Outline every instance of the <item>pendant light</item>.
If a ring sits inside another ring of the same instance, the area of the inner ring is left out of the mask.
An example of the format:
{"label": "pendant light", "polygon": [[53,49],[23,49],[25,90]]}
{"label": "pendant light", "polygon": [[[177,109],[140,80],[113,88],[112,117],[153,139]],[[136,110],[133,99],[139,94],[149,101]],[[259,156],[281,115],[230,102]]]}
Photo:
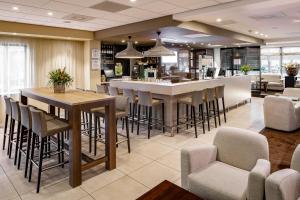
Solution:
{"label": "pendant light", "polygon": [[130,59],[135,59],[142,58],[144,57],[142,53],[133,48],[133,44],[131,40],[131,36],[128,36],[127,48],[126,49],[122,51],[117,53],[115,57],[115,58]]}
{"label": "pendant light", "polygon": [[158,37],[156,41],[156,45],[152,48],[149,50],[145,52],[144,51],[144,56],[147,57],[153,57],[170,56],[175,56],[175,55],[174,51],[173,51],[169,49],[164,46],[160,37],[161,32],[159,30],[157,33]]}

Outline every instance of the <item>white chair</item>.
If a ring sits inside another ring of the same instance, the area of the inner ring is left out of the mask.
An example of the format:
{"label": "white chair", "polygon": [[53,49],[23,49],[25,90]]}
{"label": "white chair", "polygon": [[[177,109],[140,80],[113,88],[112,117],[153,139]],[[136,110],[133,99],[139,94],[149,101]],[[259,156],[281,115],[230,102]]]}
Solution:
{"label": "white chair", "polygon": [[291,168],[289,169],[285,169],[277,171],[273,173],[267,178],[266,183],[266,200],[296,200],[296,199],[300,200],[300,145],[298,145],[294,152],[291,163]]}
{"label": "white chair", "polygon": [[300,88],[285,88],[282,95],[283,96],[295,97],[300,98]]}
{"label": "white chair", "polygon": [[265,127],[285,131],[290,132],[288,131],[293,131],[299,128],[300,126],[300,103],[294,103],[290,98],[282,96],[269,96],[265,97],[263,106],[264,108],[264,115]]}
{"label": "white chair", "polygon": [[267,139],[263,135],[250,131],[242,129],[226,127],[227,128],[220,128],[217,133],[214,140],[213,145],[202,145],[186,148],[181,151],[181,176],[182,186],[190,191],[204,199],[211,200],[264,200],[265,179],[269,175],[270,171],[268,144]]}

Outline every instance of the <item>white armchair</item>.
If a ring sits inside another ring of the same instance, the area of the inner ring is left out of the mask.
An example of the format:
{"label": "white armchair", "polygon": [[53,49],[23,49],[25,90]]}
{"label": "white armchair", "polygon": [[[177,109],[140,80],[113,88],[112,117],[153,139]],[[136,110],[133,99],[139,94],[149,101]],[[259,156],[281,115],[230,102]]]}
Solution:
{"label": "white armchair", "polygon": [[300,199],[300,145],[298,145],[293,155],[291,163],[291,169],[285,169],[272,173],[268,178],[267,177],[265,191],[266,189],[266,200],[293,200]]}
{"label": "white armchair", "polygon": [[267,140],[264,136],[254,132],[242,129],[228,127],[219,129],[214,140],[213,145],[207,145],[195,146],[182,149],[181,154],[181,176],[182,186],[202,198],[209,200],[263,200],[264,196],[265,178],[269,175],[270,171],[268,144]]}
{"label": "white armchair", "polygon": [[264,105],[263,103],[264,111],[264,116],[265,126],[269,128],[285,131],[293,131],[299,128],[300,126],[300,103],[293,103],[293,102],[290,98],[282,96],[268,96],[264,98]]}

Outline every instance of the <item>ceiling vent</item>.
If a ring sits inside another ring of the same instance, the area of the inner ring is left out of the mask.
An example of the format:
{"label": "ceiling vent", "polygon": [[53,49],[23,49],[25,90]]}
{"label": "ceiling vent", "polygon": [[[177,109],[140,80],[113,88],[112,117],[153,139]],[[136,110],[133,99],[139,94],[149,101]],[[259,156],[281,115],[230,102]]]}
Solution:
{"label": "ceiling vent", "polygon": [[278,19],[285,18],[286,16],[286,14],[282,12],[278,12],[278,13],[269,14],[265,15],[258,15],[248,16],[251,18],[258,21],[263,20]]}
{"label": "ceiling vent", "polygon": [[103,2],[102,2],[98,4],[91,6],[90,8],[99,10],[108,12],[112,12],[113,13],[118,12],[129,9],[130,8],[132,7],[126,5],[114,2],[109,1],[105,1]]}
{"label": "ceiling vent", "polygon": [[87,16],[83,15],[75,14],[72,14],[68,15],[62,18],[65,20],[69,20],[81,22],[85,22],[96,18],[94,17]]}

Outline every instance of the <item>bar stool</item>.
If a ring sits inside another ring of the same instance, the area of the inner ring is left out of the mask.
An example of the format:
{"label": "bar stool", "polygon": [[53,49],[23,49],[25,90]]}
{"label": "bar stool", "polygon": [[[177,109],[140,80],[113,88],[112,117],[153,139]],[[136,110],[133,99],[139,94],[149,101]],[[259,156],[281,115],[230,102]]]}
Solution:
{"label": "bar stool", "polygon": [[215,94],[217,104],[217,108],[219,121],[219,125],[221,125],[220,115],[219,104],[219,99],[222,99],[222,103],[223,109],[224,118],[225,124],[227,120],[226,117],[226,111],[225,104],[224,95],[225,85],[220,85],[222,86],[218,86],[215,88],[216,92],[216,96]]}
{"label": "bar stool", "polygon": [[5,148],[6,142],[6,138],[9,133],[7,133],[8,127],[10,127],[9,130],[10,133],[12,118],[11,119],[12,111],[11,105],[10,101],[10,98],[6,96],[4,96],[5,106],[5,121],[4,128],[3,145],[3,151]]}
{"label": "bar stool", "polygon": [[164,103],[162,100],[154,99],[152,97],[152,93],[150,92],[142,91],[138,91],[138,107],[137,126],[137,135],[139,135],[139,129],[141,120],[140,117],[141,108],[142,106],[146,108],[146,118],[148,122],[148,139],[150,139],[150,130],[151,130],[153,125],[152,120],[152,112],[153,106],[156,106],[161,105],[162,111],[162,125],[163,133],[165,133],[165,129],[164,110]]}
{"label": "bar stool", "polygon": [[[118,119],[125,119],[126,131],[126,135],[116,132],[117,142],[116,145],[121,144],[119,143],[127,142],[128,152],[129,153],[131,152],[130,145],[130,139],[128,121],[128,113],[129,115],[128,108],[129,98],[124,96],[116,96],[116,127],[118,124]],[[105,108],[99,108],[99,109],[94,111],[94,113],[95,117],[100,118],[100,117],[105,118]],[[96,143],[97,139],[96,137],[95,139],[95,146],[94,153],[96,156],[97,147]],[[124,140],[119,141],[118,139],[118,135],[125,138]],[[95,135],[97,135],[97,125],[96,123],[95,131]]]}
{"label": "bar stool", "polygon": [[[214,117],[215,127],[217,127],[216,113],[215,98],[215,88],[207,88],[205,91],[205,99],[204,97],[205,101],[206,109],[207,119],[208,127],[208,131],[210,131],[210,118],[213,117]],[[213,106],[212,111],[211,109],[211,105]],[[213,113],[213,115],[211,115],[211,110]]]}
{"label": "bar stool", "polygon": [[137,104],[138,99],[135,94],[134,90],[130,89],[123,89],[123,96],[128,97],[129,103],[129,117],[132,123],[131,130],[132,134],[133,133],[134,125],[135,116]]}
{"label": "bar stool", "polygon": [[[191,125],[194,126],[195,131],[195,135],[196,139],[198,137],[197,130],[197,115],[200,119],[200,114],[201,115],[201,119],[198,120],[200,121],[198,122],[202,124],[203,132],[205,135],[205,124],[204,126],[205,120],[203,108],[204,102],[204,95],[205,91],[203,90],[199,90],[201,91],[194,91],[191,96],[192,97],[187,97],[179,99],[177,103],[177,133],[179,132],[180,120],[180,104],[187,105],[191,107],[191,118],[193,119]],[[196,116],[196,108],[199,108],[199,112]],[[184,123],[190,123],[189,120]]]}
{"label": "bar stool", "polygon": [[[31,141],[30,158],[29,177],[28,181],[31,182],[33,164],[38,167],[38,178],[36,192],[39,193],[40,188],[41,172],[56,167],[61,166],[63,167],[67,162],[64,161],[64,138],[62,133],[71,129],[68,123],[60,119],[55,119],[47,121],[46,122],[45,115],[42,111],[34,109],[35,108],[30,108],[32,119],[32,136]],[[61,137],[61,143],[58,143],[58,148],[55,154],[61,156],[58,156],[58,164],[52,165],[53,166],[47,165],[47,168],[43,168],[43,159],[47,157],[50,152],[44,152],[44,147],[48,137],[57,135],[57,138]],[[36,143],[36,138],[39,138],[40,143],[39,148],[39,157],[36,162],[34,154]]]}
{"label": "bar stool", "polygon": [[[15,145],[15,149],[14,164],[15,166],[17,163],[17,155],[19,147],[19,143],[21,127],[21,116],[20,112],[19,103],[18,102],[13,100],[14,99],[10,99],[10,101],[12,109],[12,119],[11,130],[9,136],[9,150],[8,148],[9,154],[9,158],[11,158],[12,148],[13,143]],[[17,122],[17,127],[16,138],[14,137],[15,133],[15,125]]]}

